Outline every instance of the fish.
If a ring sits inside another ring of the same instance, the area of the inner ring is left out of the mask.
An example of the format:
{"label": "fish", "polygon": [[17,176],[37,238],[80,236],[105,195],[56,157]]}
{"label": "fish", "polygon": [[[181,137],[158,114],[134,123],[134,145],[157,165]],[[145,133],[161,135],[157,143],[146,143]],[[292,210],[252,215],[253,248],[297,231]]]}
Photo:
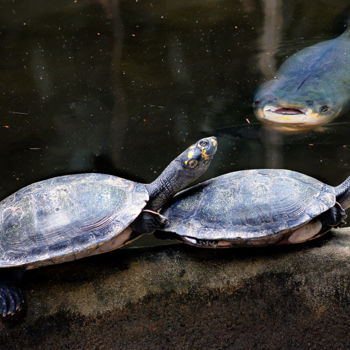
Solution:
{"label": "fish", "polygon": [[282,64],[274,78],[262,84],[258,89],[254,98],[253,106],[257,119],[273,129],[283,132],[301,132],[307,130],[320,128],[335,118],[349,110],[350,104],[350,26],[339,36],[333,39],[320,42],[295,53]]}

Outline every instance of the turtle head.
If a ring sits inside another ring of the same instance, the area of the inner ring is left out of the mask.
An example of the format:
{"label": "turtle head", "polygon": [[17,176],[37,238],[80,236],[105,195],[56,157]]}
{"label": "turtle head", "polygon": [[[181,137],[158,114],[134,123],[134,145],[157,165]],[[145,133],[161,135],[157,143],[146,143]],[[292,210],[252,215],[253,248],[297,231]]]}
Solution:
{"label": "turtle head", "polygon": [[[183,168],[189,172],[193,173],[193,175],[197,177],[207,170],[217,150],[217,142],[216,138],[212,136],[213,137],[209,137],[201,139],[191,146],[181,154],[178,156],[178,160],[179,160]],[[195,174],[198,172],[197,176]]]}
{"label": "turtle head", "polygon": [[194,144],[189,147],[171,162],[164,170],[157,179],[147,186],[150,198],[147,208],[154,210],[158,210],[172,197],[179,191],[186,187],[199,178],[208,168],[216,152],[218,143],[215,137],[208,137],[199,140]]}

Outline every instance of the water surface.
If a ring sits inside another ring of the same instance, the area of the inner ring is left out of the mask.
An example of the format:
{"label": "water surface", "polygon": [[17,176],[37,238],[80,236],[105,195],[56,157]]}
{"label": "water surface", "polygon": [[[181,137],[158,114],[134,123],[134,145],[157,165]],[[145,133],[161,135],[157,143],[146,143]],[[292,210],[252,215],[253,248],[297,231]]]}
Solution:
{"label": "water surface", "polygon": [[161,1],[145,0],[123,1],[111,0],[50,2],[39,0],[24,2],[12,0],[0,3],[0,157],[0,198],[30,183],[57,175],[84,172],[105,172],[147,182],[152,181],[175,156],[197,139],[207,135],[218,135],[220,147],[216,159],[203,179],[241,169],[271,167],[293,169],[316,177],[330,184],[337,184],[350,174],[350,114],[344,115],[332,123],[322,132],[313,131],[296,135],[283,135],[262,128],[255,118],[252,107],[254,93],[259,84],[271,77],[282,62],[296,50],[339,35],[350,11],[342,0],[306,1],[205,0],[201,1]]}

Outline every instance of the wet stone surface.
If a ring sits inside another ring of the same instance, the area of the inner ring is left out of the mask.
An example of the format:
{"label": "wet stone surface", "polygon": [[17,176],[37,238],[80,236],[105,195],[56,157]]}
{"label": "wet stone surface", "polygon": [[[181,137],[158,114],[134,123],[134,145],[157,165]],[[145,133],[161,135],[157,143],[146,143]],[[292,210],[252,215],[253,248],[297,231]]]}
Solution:
{"label": "wet stone surface", "polygon": [[0,348],[13,349],[82,349],[146,349],[201,349],[248,349],[301,349],[345,349],[350,347],[349,333],[350,329],[350,276],[350,229],[336,230],[323,239],[297,246],[256,249],[206,250],[178,245],[148,249],[124,249],[107,254],[75,262],[30,271],[25,276],[26,306],[20,315],[1,323]]}

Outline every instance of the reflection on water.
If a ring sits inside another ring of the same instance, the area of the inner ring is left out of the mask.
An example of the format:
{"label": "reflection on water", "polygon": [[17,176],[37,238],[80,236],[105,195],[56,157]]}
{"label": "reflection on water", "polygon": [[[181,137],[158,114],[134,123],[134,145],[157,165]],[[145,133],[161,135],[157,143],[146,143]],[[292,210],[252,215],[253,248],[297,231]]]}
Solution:
{"label": "reflection on water", "polygon": [[229,142],[235,145],[246,158],[245,160],[241,159],[242,169],[249,168],[249,160],[253,158],[255,162],[260,162],[260,167],[264,167],[266,156],[272,149],[278,149],[283,157],[287,168],[297,170],[316,177],[327,183],[337,185],[344,180],[349,173],[350,163],[349,148],[350,122],[335,122],[330,124],[321,132],[307,132],[295,134],[287,134],[279,138],[270,138],[267,150],[265,141],[266,131],[259,123],[247,125],[239,125],[215,130],[221,142],[220,146],[224,143]]}
{"label": "reflection on water", "polygon": [[[262,77],[266,80],[272,79],[276,73],[276,57],[280,44],[283,30],[282,26],[283,22],[282,5],[281,0],[265,0],[262,2],[263,8],[263,15],[264,20],[262,26],[262,33],[259,37],[259,45],[260,51],[257,56],[258,66]],[[265,166],[268,168],[283,168],[283,157],[279,140],[281,140],[282,136],[272,128],[265,128],[261,130],[261,138],[265,151]]]}
{"label": "reflection on water", "polygon": [[262,25],[262,33],[259,39],[259,46],[261,50],[257,56],[258,58],[258,65],[262,75],[266,79],[272,79],[276,72],[276,54],[278,53],[283,31],[282,23],[283,25],[282,4],[281,0],[265,0],[261,2],[263,6],[264,21]]}
{"label": "reflection on water", "polygon": [[0,198],[4,197],[21,187],[38,180],[66,173],[97,171],[111,173],[146,182],[153,180],[172,158],[189,144],[203,136],[218,133],[220,146],[216,160],[203,179],[239,169],[271,167],[283,167],[303,172],[316,177],[332,185],[340,183],[350,172],[348,113],[340,117],[324,131],[282,136],[263,131],[256,121],[251,104],[256,88],[290,55],[299,49],[339,35],[338,22],[345,19],[346,4],[339,0],[323,0],[322,4],[305,1],[257,1],[247,0],[239,2],[211,0],[181,2],[138,0],[132,2],[113,0],[47,2],[36,0],[28,5],[24,2],[3,2],[0,6],[0,38],[1,62],[0,99],[0,154],[3,164],[0,169]]}

